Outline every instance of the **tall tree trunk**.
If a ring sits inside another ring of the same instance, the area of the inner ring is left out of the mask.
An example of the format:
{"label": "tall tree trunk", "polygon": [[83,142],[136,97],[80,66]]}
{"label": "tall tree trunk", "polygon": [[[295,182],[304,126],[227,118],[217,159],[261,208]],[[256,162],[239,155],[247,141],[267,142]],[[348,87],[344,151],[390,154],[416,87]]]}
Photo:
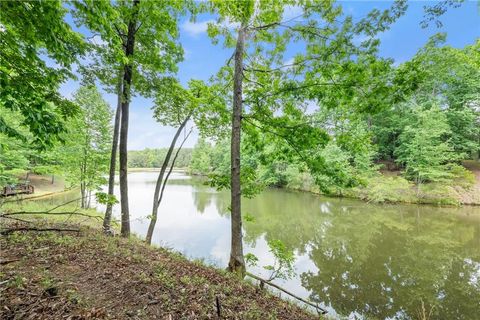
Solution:
{"label": "tall tree trunk", "polygon": [[[109,174],[108,195],[114,195],[115,172],[116,170],[116,160],[118,145],[121,114],[122,102],[123,78],[120,74],[117,86],[117,104],[115,116],[113,137],[112,142],[111,154]],[[106,209],[103,224],[103,228],[106,233],[111,229],[112,204],[108,203]]]}
{"label": "tall tree trunk", "polygon": [[153,200],[152,212],[149,226],[146,237],[146,243],[151,244],[151,242],[157,218],[159,203],[160,205],[159,196],[162,185],[162,183],[164,184],[168,181],[164,181],[164,176],[169,162],[175,146],[177,140],[181,132],[190,118],[189,114],[180,125],[177,130],[175,135],[171,142],[170,146],[167,153],[162,165],[156,184]]}
{"label": "tall tree trunk", "polygon": [[[129,202],[128,203],[127,156],[127,143],[128,133],[129,111],[129,107],[131,91],[132,77],[133,69],[131,60],[124,66],[123,87],[123,93],[121,113],[121,121],[119,149],[120,175],[121,212],[121,235],[124,237],[129,237],[130,233]],[[134,0],[133,5],[133,13],[128,25],[127,39],[125,47],[125,54],[127,58],[132,58],[134,51],[135,35],[137,24],[138,7],[140,0]]]}
{"label": "tall tree trunk", "polygon": [[244,278],[246,269],[243,253],[241,207],[240,155],[241,129],[242,105],[243,65],[245,34],[245,26],[243,23],[239,30],[235,53],[234,86],[232,121],[231,150],[231,248],[230,259],[228,267],[229,271],[236,273],[239,277]]}

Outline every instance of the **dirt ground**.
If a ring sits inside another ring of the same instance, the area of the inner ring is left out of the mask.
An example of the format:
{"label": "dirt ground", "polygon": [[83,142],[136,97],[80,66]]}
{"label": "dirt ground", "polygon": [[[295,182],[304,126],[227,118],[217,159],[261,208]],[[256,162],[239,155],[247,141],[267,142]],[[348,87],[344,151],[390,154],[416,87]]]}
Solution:
{"label": "dirt ground", "polygon": [[[226,319],[316,319],[320,317],[307,312],[300,307],[259,289],[251,284],[237,279],[223,271],[205,266],[198,262],[190,262],[180,255],[166,250],[147,246],[137,240],[103,236],[98,230],[82,227],[79,232],[49,232],[19,231],[0,236],[0,319]],[[9,225],[3,229],[22,226],[22,224]],[[59,228],[72,227],[63,225],[54,225]]]}
{"label": "dirt ground", "polygon": [[31,173],[28,175],[28,179],[26,179],[26,173],[23,175],[18,177],[19,181],[23,183],[26,181],[30,184],[34,186],[34,193],[29,195],[23,194],[14,197],[19,198],[36,198],[50,195],[56,193],[61,192],[65,190],[65,179],[60,176],[44,175],[40,175]]}
{"label": "dirt ground", "polygon": [[463,192],[461,195],[462,201],[460,201],[464,204],[480,204],[480,161],[470,160],[468,161],[464,161],[463,165],[475,175],[475,182],[473,186],[471,188],[471,192],[465,193],[467,192]]}

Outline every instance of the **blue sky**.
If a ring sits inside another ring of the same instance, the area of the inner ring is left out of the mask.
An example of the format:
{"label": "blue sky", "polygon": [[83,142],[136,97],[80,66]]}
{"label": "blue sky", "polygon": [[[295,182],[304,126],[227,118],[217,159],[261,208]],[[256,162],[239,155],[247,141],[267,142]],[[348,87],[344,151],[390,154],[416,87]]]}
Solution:
{"label": "blue sky", "polygon": [[[423,18],[423,5],[434,5],[435,1],[410,1],[408,11],[390,29],[381,35],[380,56],[394,58],[396,63],[401,63],[409,59],[425,44],[429,37],[439,32],[447,32],[447,44],[456,47],[461,48],[472,43],[480,37],[480,7],[476,1],[468,1],[459,8],[451,8],[441,19],[443,26],[439,29],[433,23],[426,29],[420,28],[420,22]],[[186,83],[191,79],[199,79],[206,80],[218,70],[232,54],[232,49],[225,49],[220,45],[213,45],[206,33],[206,22],[214,17],[206,15],[200,15],[194,23],[185,18],[181,19],[179,23],[180,31],[180,40],[185,52],[184,61],[179,64],[178,77],[182,83]],[[146,148],[154,148],[167,147],[175,131],[174,128],[162,126],[153,120],[151,108],[153,102],[140,97],[134,97],[131,103],[128,150],[138,150]],[[385,9],[392,4],[388,1],[341,1],[344,11],[351,14],[355,17],[362,17],[373,8]],[[62,86],[61,93],[69,99],[78,87],[78,83],[74,81],[69,81]],[[116,103],[116,96],[109,94],[104,94],[105,98],[114,109]],[[189,147],[193,146],[198,138],[195,133],[184,146]],[[86,32],[81,28],[82,33]]]}

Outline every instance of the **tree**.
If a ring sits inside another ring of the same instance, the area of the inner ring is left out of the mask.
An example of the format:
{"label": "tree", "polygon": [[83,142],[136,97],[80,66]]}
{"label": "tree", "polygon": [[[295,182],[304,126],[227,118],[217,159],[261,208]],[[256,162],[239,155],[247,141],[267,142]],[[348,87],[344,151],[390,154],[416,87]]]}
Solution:
{"label": "tree", "polygon": [[[17,182],[17,178],[18,174],[29,168],[29,160],[31,152],[22,140],[8,136],[4,133],[0,132],[0,187]],[[9,123],[9,127],[27,137],[31,134],[28,129],[22,126],[20,118],[17,113],[9,110],[5,110],[2,114],[3,119]]]}
{"label": "tree", "polygon": [[480,89],[479,83],[480,73],[478,48],[480,44],[477,40],[474,44],[461,49],[441,45],[445,40],[445,34],[439,34],[432,37],[424,47],[410,60],[392,70],[396,98],[391,105],[372,117],[371,125],[374,141],[378,146],[380,159],[395,160],[394,151],[400,144],[399,138],[405,127],[415,121],[416,105],[429,105],[432,100],[436,101],[447,120],[448,125],[452,128],[450,135],[450,142],[456,153],[466,158],[474,158],[480,153],[480,99],[478,93]]}
{"label": "tree", "polygon": [[[132,96],[136,92],[148,97],[152,96],[157,84],[163,77],[176,71],[176,63],[182,59],[183,52],[177,40],[178,36],[177,17],[182,9],[183,1],[145,1],[135,0],[131,2],[85,1],[76,3],[78,22],[86,25],[94,34],[98,34],[106,44],[102,49],[104,54],[101,60],[111,62],[108,66],[109,70],[119,70],[122,84],[117,87],[122,89],[118,101],[121,102],[119,140],[120,183],[122,223],[121,232],[122,236],[129,237],[130,231],[127,170],[128,164],[127,141],[128,136],[129,106]],[[118,83],[117,72],[113,72],[115,81],[107,77],[105,82],[111,85]],[[110,183],[109,194],[113,194],[113,183]],[[105,74],[105,69],[100,68],[101,74]],[[115,147],[112,145],[112,154]]]}
{"label": "tree", "polygon": [[[152,239],[158,213],[158,209],[163,197],[163,193],[180,151],[193,129],[193,127],[185,134],[181,143],[177,149],[172,159],[175,146],[180,135],[189,121],[193,120],[201,130],[208,127],[208,114],[215,109],[218,98],[211,96],[209,88],[201,81],[191,80],[187,90],[174,80],[170,80],[159,88],[155,101],[154,114],[157,121],[164,125],[177,126],[177,130],[168,149],[162,164],[154,192],[152,212],[149,226],[146,237],[146,242],[150,244]],[[167,168],[170,163],[170,167],[167,173]]]}
{"label": "tree", "polygon": [[425,182],[430,182],[441,181],[453,177],[451,169],[455,166],[454,161],[459,160],[459,155],[455,153],[452,145],[449,140],[451,133],[446,117],[437,105],[433,105],[431,108],[425,107],[416,110],[415,116],[412,122],[406,126],[399,138],[401,143],[396,152],[398,157],[397,161],[405,165],[405,174],[409,177],[413,179],[418,186]]}
{"label": "tree", "polygon": [[[26,142],[29,137],[36,147],[43,149],[52,146],[59,137],[65,130],[64,120],[74,114],[77,110],[74,105],[60,95],[58,91],[60,84],[73,76],[70,71],[70,67],[84,50],[85,46],[81,35],[73,31],[63,19],[67,11],[63,6],[61,1],[43,1],[29,2],[1,1],[0,6],[0,23],[1,27],[0,48],[0,112],[0,132],[9,136],[20,139]],[[10,125],[3,116],[5,109],[17,112],[21,120],[21,125],[27,128],[33,135],[28,137]],[[51,61],[56,67],[48,66],[47,61]],[[43,125],[39,126],[40,121]]]}
{"label": "tree", "polygon": [[158,93],[156,99],[155,116],[157,120],[164,125],[177,126],[177,130],[171,142],[170,146],[164,159],[159,173],[154,192],[152,212],[149,227],[146,236],[146,242],[150,245],[157,218],[158,208],[163,197],[163,193],[175,163],[176,158],[183,144],[191,133],[191,129],[185,136],[172,161],[170,169],[166,175],[165,174],[175,147],[178,138],[192,116],[195,109],[195,96],[190,92],[181,87],[176,81],[171,81],[169,85],[164,85]]}
{"label": "tree", "polygon": [[[241,172],[241,131],[258,135],[259,131],[288,143],[289,158],[301,158],[313,172],[325,171],[326,167],[320,152],[313,152],[318,157],[309,157],[313,148],[321,149],[328,143],[328,136],[324,130],[304,123],[309,120],[304,111],[307,101],[312,100],[333,109],[339,100],[347,102],[366,112],[387,104],[381,102],[389,93],[388,79],[383,76],[392,62],[375,58],[379,41],[374,38],[377,33],[383,31],[406,10],[405,1],[397,1],[391,10],[384,11],[374,10],[365,18],[355,23],[349,15],[342,21],[336,19],[343,14],[341,8],[331,2],[287,1],[278,2],[264,1],[224,2],[212,0],[212,8],[221,15],[216,24],[209,24],[209,35],[216,40],[223,35],[224,45],[236,48],[232,56],[234,64],[233,68],[228,64],[219,73],[219,78],[227,84],[233,83],[231,94],[233,102],[231,113],[231,212],[232,236],[229,269],[243,277],[245,270],[242,242],[241,197],[241,177],[254,177]],[[292,40],[305,43],[307,49],[304,54],[298,53],[291,64],[283,64],[285,49]],[[283,18],[287,5],[299,5],[303,14],[290,19]],[[367,39],[357,46],[353,42],[353,36],[365,34]],[[235,24],[237,35],[235,39],[228,27]],[[249,114],[244,114],[244,102],[249,108]]]}
{"label": "tree", "polygon": [[190,163],[189,169],[191,173],[196,174],[203,175],[207,175],[210,173],[211,167],[210,153],[212,152],[212,148],[210,144],[202,137],[200,137],[194,147],[192,154],[192,159]]}
{"label": "tree", "polygon": [[111,144],[111,127],[112,113],[109,106],[103,99],[101,95],[93,85],[80,87],[74,96],[74,102],[80,107],[81,112],[69,122],[69,127],[68,132],[65,136],[65,145],[58,148],[60,149],[58,158],[63,159],[62,165],[67,181],[72,185],[80,185],[82,201],[81,202],[82,208],[88,208],[90,203],[91,192],[101,187],[107,181],[104,177],[108,170],[109,151]]}

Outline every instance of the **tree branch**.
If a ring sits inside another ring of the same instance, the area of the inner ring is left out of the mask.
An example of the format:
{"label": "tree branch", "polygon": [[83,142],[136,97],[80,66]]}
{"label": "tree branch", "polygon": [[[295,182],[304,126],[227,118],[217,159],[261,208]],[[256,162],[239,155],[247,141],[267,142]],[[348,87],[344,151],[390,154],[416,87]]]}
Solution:
{"label": "tree branch", "polygon": [[312,307],[313,307],[322,314],[326,314],[327,310],[322,308],[317,305],[298,296],[275,284],[275,283],[269,281],[261,278],[249,272],[246,272],[246,275],[252,278],[261,282],[269,285],[283,292],[300,301]]}
{"label": "tree branch", "polygon": [[60,228],[45,228],[25,227],[20,227],[16,228],[2,230],[1,229],[0,234],[5,235],[15,232],[20,231],[27,231],[46,232],[50,231],[67,232],[80,232],[80,230],[79,229],[67,228],[64,229]]}

